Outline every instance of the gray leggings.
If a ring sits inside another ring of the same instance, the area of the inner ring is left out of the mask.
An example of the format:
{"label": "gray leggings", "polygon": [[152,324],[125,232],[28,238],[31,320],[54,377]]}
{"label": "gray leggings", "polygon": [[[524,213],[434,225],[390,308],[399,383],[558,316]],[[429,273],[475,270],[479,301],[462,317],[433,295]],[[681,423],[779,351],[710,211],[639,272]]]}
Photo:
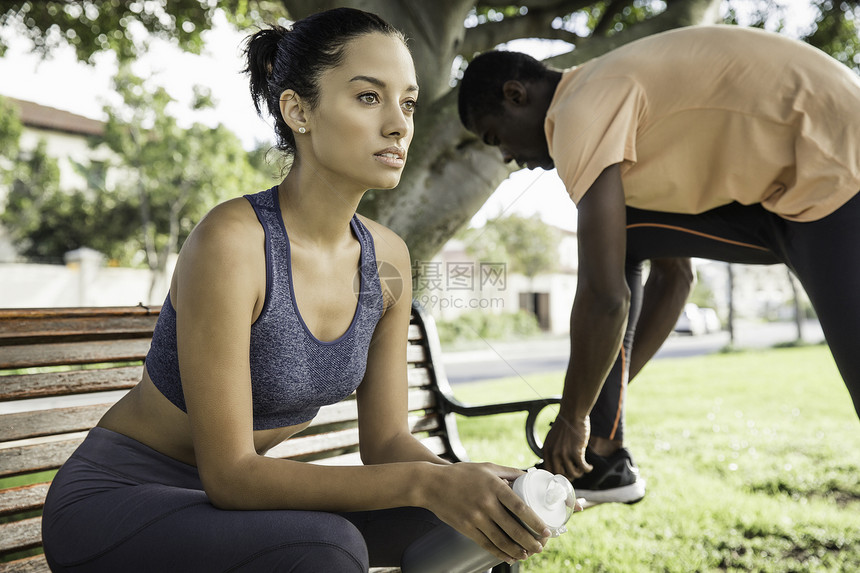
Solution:
{"label": "gray leggings", "polygon": [[441,523],[431,512],[416,507],[351,513],[281,510],[259,511],[224,511],[212,506],[203,490],[196,468],[169,458],[128,437],[96,427],[56,475],[48,493],[43,514],[43,539],[46,556],[52,571],[122,572],[224,572],[231,571],[366,572],[369,566],[399,566],[402,553],[411,542]]}

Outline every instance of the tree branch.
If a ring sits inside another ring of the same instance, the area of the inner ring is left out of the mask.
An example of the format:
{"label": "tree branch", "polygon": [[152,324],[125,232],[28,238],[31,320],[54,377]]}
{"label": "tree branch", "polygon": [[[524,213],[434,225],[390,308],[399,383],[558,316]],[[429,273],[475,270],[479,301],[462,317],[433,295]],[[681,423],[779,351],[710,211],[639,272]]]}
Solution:
{"label": "tree branch", "polygon": [[[534,0],[522,4],[529,9],[526,15],[509,17],[497,22],[488,22],[466,30],[463,44],[459,54],[469,59],[476,53],[491,49],[500,44],[517,39],[528,38],[556,39],[574,43],[579,37],[567,30],[553,28],[552,23],[557,18],[580,10],[590,5],[593,0]],[[491,7],[503,7],[511,5],[502,1],[491,0],[478,3],[478,8]]]}
{"label": "tree branch", "polygon": [[335,0],[280,0],[292,20],[298,20],[316,12],[320,12],[326,10],[337,7],[340,3]]}
{"label": "tree branch", "polygon": [[463,57],[470,59],[477,53],[492,49],[500,44],[513,40],[524,38],[558,39],[568,41],[572,41],[576,36],[567,30],[552,28],[551,24],[556,16],[550,13],[542,13],[539,17],[531,12],[526,15],[513,18],[507,18],[498,22],[489,22],[466,30],[464,40],[459,52]]}
{"label": "tree branch", "polygon": [[603,36],[608,32],[615,16],[623,12],[628,3],[621,0],[610,0],[600,19],[597,24],[596,24],[592,33],[593,36]]}
{"label": "tree branch", "polygon": [[[580,2],[565,0],[526,0],[516,4],[526,7],[530,12],[534,10],[546,10],[553,11],[560,15],[580,9],[579,7],[571,7],[570,4],[580,4]],[[512,5],[511,0],[481,0],[476,3],[476,8],[506,8]]]}
{"label": "tree branch", "polygon": [[626,27],[621,31],[610,36],[591,37],[580,40],[573,51],[544,60],[547,64],[559,68],[565,68],[580,64],[637,39],[679,27],[712,23],[717,22],[720,0],[672,0],[666,11],[633,26]]}

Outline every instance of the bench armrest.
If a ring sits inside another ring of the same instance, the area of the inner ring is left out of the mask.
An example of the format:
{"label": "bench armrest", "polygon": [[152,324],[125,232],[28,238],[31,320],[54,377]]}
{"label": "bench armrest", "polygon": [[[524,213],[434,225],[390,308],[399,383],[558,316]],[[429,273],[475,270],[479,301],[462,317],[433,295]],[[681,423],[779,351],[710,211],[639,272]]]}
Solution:
{"label": "bench armrest", "polygon": [[542,457],[542,439],[536,435],[535,426],[538,416],[547,406],[559,404],[561,400],[561,396],[555,396],[522,401],[482,405],[466,405],[449,395],[444,395],[443,399],[445,403],[445,409],[450,412],[468,417],[472,417],[519,412],[529,412],[525,424],[526,439],[530,448],[538,457]]}
{"label": "bench armrest", "polygon": [[523,401],[473,406],[464,404],[456,399],[444,369],[442,353],[435,322],[418,301],[413,300],[413,313],[424,330],[429,361],[428,365],[432,372],[440,408],[451,421],[448,431],[452,449],[460,459],[468,459],[456,433],[456,425],[451,414],[457,414],[469,417],[482,416],[526,411],[528,415],[525,426],[527,442],[530,448],[538,457],[542,457],[542,440],[535,435],[535,425],[539,414],[547,406],[561,403],[561,396],[544,397]]}

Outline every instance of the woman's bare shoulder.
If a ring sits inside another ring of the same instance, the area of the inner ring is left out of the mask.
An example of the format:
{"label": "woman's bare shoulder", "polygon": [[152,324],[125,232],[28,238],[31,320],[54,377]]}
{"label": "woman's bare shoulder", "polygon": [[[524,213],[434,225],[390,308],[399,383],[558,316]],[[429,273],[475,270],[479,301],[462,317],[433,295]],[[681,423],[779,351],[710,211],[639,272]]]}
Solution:
{"label": "woman's bare shoulder", "polygon": [[222,203],[210,210],[199,222],[189,236],[183,249],[204,250],[214,249],[223,252],[249,252],[259,250],[261,242],[264,236],[264,231],[258,220],[250,203],[245,198],[235,198]]}
{"label": "woman's bare shoulder", "polygon": [[410,264],[408,247],[402,238],[392,230],[384,225],[359,214],[358,217],[371,233],[374,240],[374,246],[376,253],[377,260],[380,262],[385,261],[399,266],[404,265],[408,268]]}
{"label": "woman's bare shoulder", "polygon": [[211,210],[195,227],[180,250],[171,290],[175,299],[182,285],[192,285],[191,293],[201,289],[210,295],[230,285],[241,289],[233,293],[240,296],[243,291],[254,300],[265,292],[265,234],[249,202],[241,197],[220,204]]}

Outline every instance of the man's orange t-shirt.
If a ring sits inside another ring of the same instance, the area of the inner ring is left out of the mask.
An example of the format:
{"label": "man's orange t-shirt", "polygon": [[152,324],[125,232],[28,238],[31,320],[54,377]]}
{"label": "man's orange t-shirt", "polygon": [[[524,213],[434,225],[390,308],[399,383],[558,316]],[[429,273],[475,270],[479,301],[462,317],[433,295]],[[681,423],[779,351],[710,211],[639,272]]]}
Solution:
{"label": "man's orange t-shirt", "polygon": [[842,64],[807,44],[768,32],[732,26],[705,26],[680,29],[644,38],[564,72],[547,113],[545,131],[556,168],[573,200],[578,202],[604,168],[620,162],[627,205],[641,209],[695,214],[736,201],[743,204],[758,204],[788,220],[813,222],[830,214],[860,191],[860,78]]}

